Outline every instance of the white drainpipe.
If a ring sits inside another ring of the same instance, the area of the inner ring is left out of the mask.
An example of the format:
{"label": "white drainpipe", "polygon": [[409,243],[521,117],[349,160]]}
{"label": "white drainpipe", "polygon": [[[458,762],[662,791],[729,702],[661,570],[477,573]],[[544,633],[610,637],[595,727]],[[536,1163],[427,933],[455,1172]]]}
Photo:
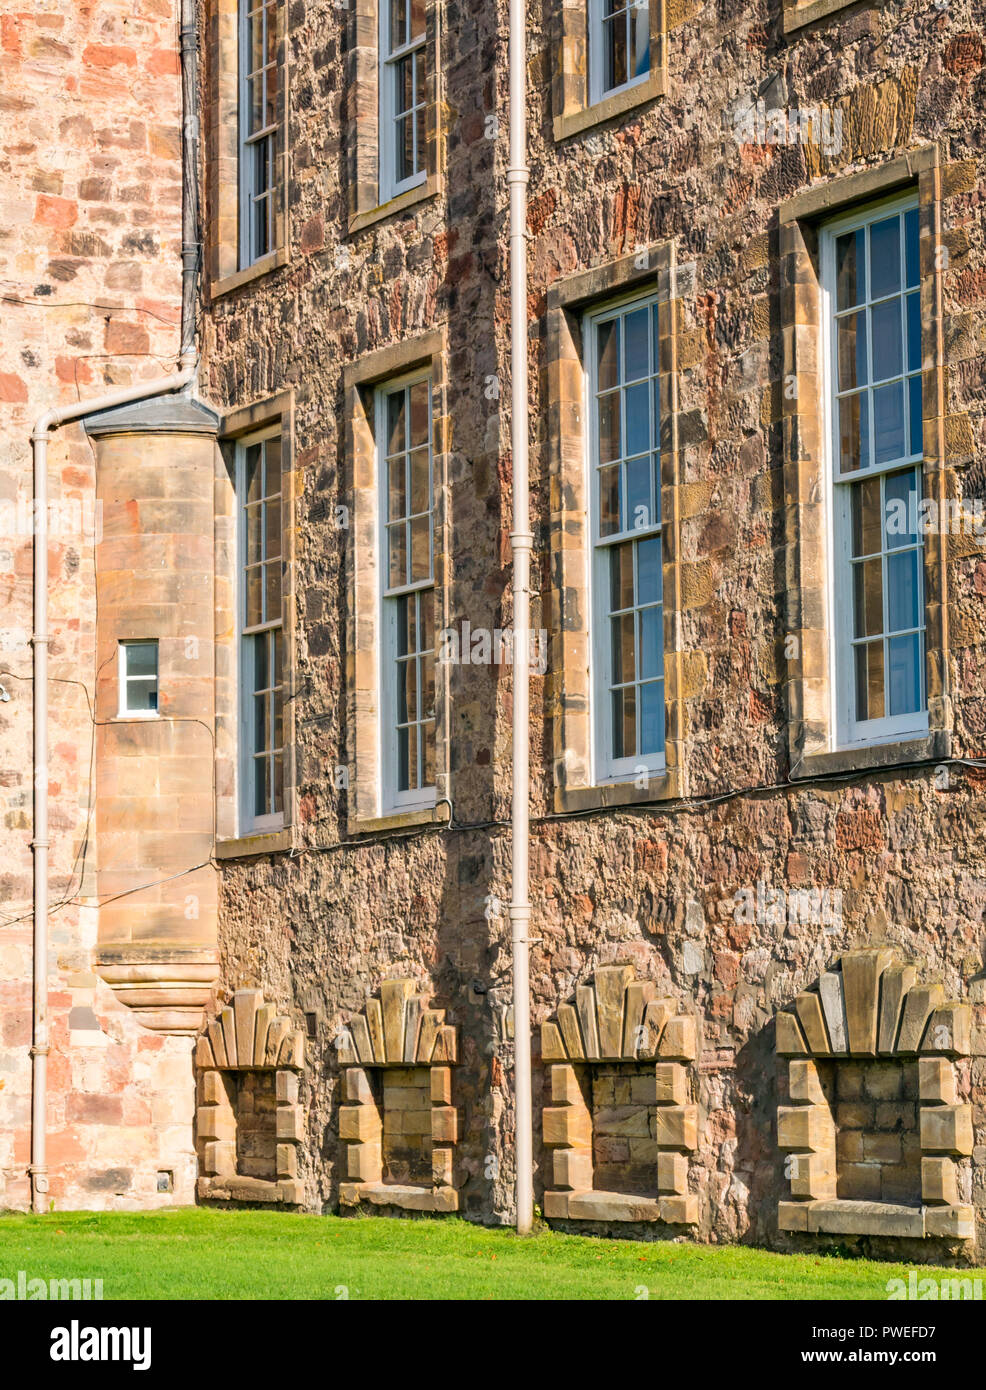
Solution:
{"label": "white drainpipe", "polygon": [[529,685],[530,561],[533,538],[529,518],[529,429],[527,290],[527,191],[528,177],[526,138],[526,8],[523,0],[509,0],[509,153],[510,235],[513,522],[511,537],[513,568],[513,690],[511,899],[515,1088],[516,1226],[519,1235],[530,1231],[533,1217],[533,1160],[529,964]]}
{"label": "white drainpipe", "polygon": [[156,395],[179,390],[192,381],[196,369],[194,361],[176,373],[131,387],[121,388],[88,401],[48,411],[37,420],[32,436],[34,480],[33,616],[33,709],[34,831],[32,845],[34,859],[33,934],[33,1067],[31,1175],[33,1211],[41,1213],[47,1209],[48,1169],[46,1160],[48,1021],[48,729],[48,501],[47,448],[50,432],[63,424],[100,411]]}

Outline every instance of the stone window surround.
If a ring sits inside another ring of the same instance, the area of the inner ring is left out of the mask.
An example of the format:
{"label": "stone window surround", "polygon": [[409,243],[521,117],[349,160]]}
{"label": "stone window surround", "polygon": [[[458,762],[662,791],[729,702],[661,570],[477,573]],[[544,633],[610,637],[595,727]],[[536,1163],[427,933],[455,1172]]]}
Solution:
{"label": "stone window surround", "polygon": [[[685,795],[684,736],[685,727],[680,629],[681,574],[680,555],[680,461],[678,449],[676,345],[681,323],[681,302],[674,296],[675,262],[673,242],[666,240],[590,270],[560,278],[551,285],[547,298],[547,443],[550,479],[551,617],[552,655],[546,692],[551,723],[555,813],[673,798]],[[628,781],[592,785],[592,693],[589,680],[590,620],[588,489],[585,376],[582,327],[585,312],[635,292],[648,293],[659,292],[661,435],[661,478],[664,608],[664,660],[666,720],[665,771],[650,777],[645,788]]]}
{"label": "stone window surround", "polygon": [[[291,849],[297,817],[297,790],[295,777],[296,605],[295,498],[301,484],[294,471],[294,393],[289,389],[252,405],[226,412],[220,428],[216,481],[216,762],[217,766],[216,857],[220,860]],[[240,836],[237,788],[239,723],[237,603],[237,500],[235,490],[235,446],[238,439],[281,421],[282,504],[282,585],[284,652],[284,827]]]}
{"label": "stone window surround", "polygon": [[239,244],[239,154],[238,131],[239,99],[239,0],[210,0],[207,8],[204,77],[206,123],[204,145],[204,258],[209,300],[214,300],[286,264],[289,260],[285,190],[288,186],[290,151],[287,137],[289,105],[289,69],[286,61],[288,16],[286,2],[278,5],[282,119],[280,206],[277,215],[277,249],[247,267],[240,267]]}
{"label": "stone window surround", "polygon": [[426,126],[425,181],[381,204],[379,177],[379,0],[355,0],[346,73],[349,186],[348,232],[352,234],[441,193],[443,184],[444,150],[441,90],[441,0],[425,0],[425,18],[427,62],[425,122]]}
{"label": "stone window surround", "polygon": [[[454,1185],[454,1147],[458,1139],[458,1112],[451,1102],[452,1066],[458,1061],[456,1027],[445,1023],[445,1011],[427,1007],[430,996],[411,978],[387,979],[343,1031],[338,1056],[343,1075],[344,1104],[339,1109],[339,1134],[343,1148],[346,1179],[339,1183],[339,1205],[356,1208],[364,1200],[374,1205],[437,1213],[458,1211],[458,1192]],[[390,1184],[383,1181],[383,1087],[377,1100],[369,1073],[386,1069],[427,1068],[430,1073],[432,1164],[432,1187]]]}
{"label": "stone window surround", "polygon": [[[975,1231],[974,1208],[959,1201],[954,1158],[973,1153],[972,1106],[958,1101],[953,1060],[971,1053],[971,1007],[963,1001],[946,1001],[941,983],[917,984],[917,967],[897,962],[890,948],[868,948],[848,952],[820,977],[818,990],[799,993],[792,1009],[776,1017],[776,1052],[787,1059],[790,1106],[778,1106],[778,1148],[797,1155],[791,1174],[791,1200],[779,1201],[778,1228],[789,1232],[973,1239]],[[819,1071],[819,1063],[842,1060],[882,1060],[897,1057],[919,1061],[922,1206],[914,1207],[837,1198],[836,1128]]]}
{"label": "stone window surround", "polygon": [[635,86],[618,91],[594,104],[589,104],[587,8],[583,0],[556,0],[553,23],[552,62],[552,107],[554,140],[560,141],[625,113],[664,94],[667,88],[666,63],[666,0],[649,0],[650,34],[650,72],[647,79]]}
{"label": "stone window surround", "polygon": [[782,16],[783,32],[789,34],[837,12],[855,5],[859,0],[783,0],[783,12]]}
{"label": "stone window surround", "polygon": [[950,486],[945,404],[941,269],[936,252],[941,242],[941,175],[937,145],[928,145],[869,170],[841,176],[801,192],[779,206],[780,297],[784,382],[796,381],[795,396],[782,389],[787,565],[786,634],[797,639],[796,653],[787,662],[788,741],[792,780],[831,773],[948,758],[952,719],[947,683],[946,549],[936,533],[925,535],[926,653],[929,732],[921,738],[835,749],[831,692],[827,533],[829,518],[827,454],[830,445],[824,437],[822,398],[826,374],[820,361],[821,313],[818,255],[818,224],[840,213],[918,185],[921,248],[921,306],[925,361],[924,379],[925,493],[941,502]]}
{"label": "stone window surround", "polygon": [[[632,964],[597,967],[592,983],[577,986],[575,1003],[562,1003],[555,1017],[541,1025],[542,1059],[547,1068],[550,1102],[542,1111],[542,1142],[551,1149],[552,1190],[544,1192],[544,1212],[546,1219],[573,1220],[663,1222],[670,1224],[695,1224],[698,1219],[698,1196],[688,1191],[688,1153],[697,1148],[698,1109],[691,1101],[687,1063],[694,1063],[697,1047],[695,1020],[679,1013],[674,1002],[657,998],[657,987],[652,981],[637,981]],[[592,1186],[593,1158],[593,1117],[588,1097],[594,1063],[653,1064],[653,1085],[646,1103],[655,1110],[657,1154],[654,1197],[596,1190]]]}
{"label": "stone window surround", "polygon": [[[304,1135],[304,1112],[299,1100],[299,1076],[304,1066],[304,1036],[288,1017],[279,1015],[274,1005],[265,1002],[260,989],[237,989],[232,1002],[207,1023],[206,1031],[197,1039],[195,1057],[198,1084],[196,1130],[201,1163],[196,1193],[201,1200],[303,1205],[304,1185],[298,1178],[298,1150]],[[276,1180],[267,1180],[236,1173],[236,1113],[224,1079],[239,1070],[275,1071]]]}
{"label": "stone window surround", "polygon": [[380,807],[379,743],[380,627],[378,458],[375,419],[376,388],[424,365],[431,371],[433,428],[435,636],[450,626],[449,612],[451,571],[448,491],[450,427],[446,407],[446,329],[444,325],[422,335],[373,351],[343,369],[346,443],[344,495],[351,509],[345,567],[347,603],[346,629],[347,763],[351,774],[347,799],[349,835],[446,822],[451,791],[449,736],[451,727],[449,692],[450,665],[436,662],[436,805],[387,814]]}

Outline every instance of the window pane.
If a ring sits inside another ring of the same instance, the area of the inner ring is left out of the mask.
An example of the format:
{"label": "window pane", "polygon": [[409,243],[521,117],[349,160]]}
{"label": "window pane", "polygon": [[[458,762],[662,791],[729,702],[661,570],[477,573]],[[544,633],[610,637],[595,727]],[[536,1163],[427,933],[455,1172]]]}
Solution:
{"label": "window pane", "polygon": [[602,391],[613,388],[618,384],[620,376],[620,359],[619,318],[600,323],[597,330],[597,390]]}
{"label": "window pane", "polygon": [[627,39],[625,15],[619,12],[614,18],[603,19],[603,45],[605,56],[605,85],[607,90],[623,85],[627,79]]}
{"label": "window pane", "polygon": [[885,477],[886,546],[888,550],[914,543],[918,540],[917,525],[917,508],[920,500],[916,470],[908,469]]}
{"label": "window pane", "polygon": [[890,699],[890,716],[917,712],[922,708],[921,645],[919,634],[909,636],[892,638],[888,644]]}
{"label": "window pane", "polygon": [[391,51],[403,45],[407,37],[408,0],[390,0],[390,47]]}
{"label": "window pane", "polygon": [[266,634],[261,634],[250,638],[253,657],[253,691],[261,691],[267,689],[269,684],[268,640]]}
{"label": "window pane", "polygon": [[611,620],[612,638],[612,656],[613,684],[619,684],[634,680],[636,671],[635,654],[635,619],[633,613],[628,613]]}
{"label": "window pane", "polygon": [[610,548],[610,601],[611,611],[620,611],[634,606],[633,554],[633,542],[627,542]]}
{"label": "window pane", "polygon": [[283,754],[275,754],[270,763],[272,775],[271,800],[271,814],[279,814],[283,812]]}
{"label": "window pane", "polygon": [[415,39],[423,36],[425,32],[425,0],[411,0],[410,29],[410,38]]}
{"label": "window pane", "polygon": [[418,662],[414,659],[408,659],[400,669],[400,676],[401,688],[399,702],[400,711],[399,716],[399,722],[414,722],[419,718],[417,688],[418,670]]}
{"label": "window pane", "polygon": [[923,433],[922,382],[920,375],[910,378],[908,383],[909,401],[909,449],[912,454],[924,454]]}
{"label": "window pane", "polygon": [[870,459],[868,415],[868,398],[864,393],[841,399],[839,403],[840,443],[840,467],[842,472],[854,471],[869,466]]}
{"label": "window pane", "polygon": [[252,759],[251,764],[253,783],[253,814],[258,817],[267,814],[267,759],[262,757]]}
{"label": "window pane", "polygon": [[861,229],[841,235],[836,239],[836,262],[837,308],[841,310],[865,302],[866,295],[864,245],[865,231]]}
{"label": "window pane", "polygon": [[620,438],[620,392],[616,391],[599,397],[598,406],[599,430],[599,461],[604,464],[621,457]]}
{"label": "window pane", "polygon": [[867,382],[866,339],[866,319],[865,310],[840,318],[837,322],[839,378],[838,386],[840,391],[853,389]]}
{"label": "window pane", "polygon": [[650,387],[646,381],[626,389],[624,397],[626,416],[626,455],[631,456],[646,452],[651,448],[650,425]]}
{"label": "window pane", "polygon": [[406,526],[403,522],[388,527],[389,551],[389,587],[399,587],[407,582]]}
{"label": "window pane", "polygon": [[415,514],[431,511],[431,495],[429,449],[425,447],[414,451],[410,456],[411,490],[410,512]]}
{"label": "window pane", "polygon": [[431,527],[430,514],[414,519],[410,524],[411,544],[411,582],[416,582],[429,578],[431,574]]}
{"label": "window pane", "polygon": [[873,375],[875,381],[898,375],[903,371],[903,350],[900,300],[895,299],[876,305],[872,309],[871,329],[873,353]]}
{"label": "window pane", "polygon": [[639,529],[653,525],[655,520],[652,515],[651,492],[652,464],[650,454],[629,462],[626,467],[627,491],[627,529]]}
{"label": "window pane", "polygon": [[409,777],[410,773],[410,742],[408,729],[404,728],[397,731],[397,754],[398,758],[397,781],[397,791],[405,791],[410,789]]}
{"label": "window pane", "polygon": [[854,556],[879,554],[882,548],[883,520],[881,509],[881,482],[879,476],[867,480],[852,488],[852,552]]}
{"label": "window pane", "polygon": [[264,566],[265,576],[265,601],[264,622],[281,621],[281,566],[280,561],[273,561]]}
{"label": "window pane", "polygon": [[428,721],[422,727],[421,733],[424,753],[423,777],[422,786],[427,787],[435,786],[435,750],[434,721]]}
{"label": "window pane", "polygon": [[647,679],[663,676],[662,640],[663,636],[662,609],[658,605],[640,610],[640,679]]}
{"label": "window pane", "polygon": [[631,75],[635,77],[641,76],[649,70],[649,6],[646,0],[638,0],[631,12],[631,30],[633,45],[631,64]]}
{"label": "window pane", "polygon": [[258,501],[262,495],[262,444],[250,444],[245,450],[246,498],[247,503]]}
{"label": "window pane", "polygon": [[388,520],[397,520],[407,515],[406,478],[406,469],[405,456],[401,455],[388,461]]}
{"label": "window pane", "polygon": [[435,650],[434,625],[434,589],[420,592],[418,597],[420,637],[417,650],[429,653],[433,655]]}
{"label": "window pane", "polygon": [[915,628],[919,625],[919,601],[920,591],[919,562],[920,550],[914,549],[896,553],[888,557],[888,568],[887,581],[889,614],[888,621],[888,631],[898,631]]}
{"label": "window pane", "polygon": [[613,742],[614,756],[618,758],[636,756],[636,695],[633,686],[625,689],[614,691],[612,696],[613,706]]}
{"label": "window pane", "polygon": [[280,498],[265,503],[265,558],[272,558],[279,557],[281,553],[281,534]]}
{"label": "window pane", "polygon": [[875,459],[876,464],[885,463],[904,456],[906,452],[904,409],[904,389],[901,381],[877,388],[873,392]]}
{"label": "window pane", "polygon": [[262,566],[256,566],[246,570],[245,583],[245,605],[244,626],[251,627],[263,621],[262,612]]}
{"label": "window pane", "polygon": [[410,404],[410,448],[429,444],[429,420],[430,382],[426,380],[415,383],[409,390]]}
{"label": "window pane", "polygon": [[870,263],[872,282],[870,298],[875,299],[899,291],[901,287],[900,244],[900,217],[896,215],[885,220],[872,224],[870,231]]}
{"label": "window pane", "polygon": [[662,595],[662,547],[660,535],[637,543],[638,596],[636,601],[641,605],[660,602]]}
{"label": "window pane", "polygon": [[406,446],[405,419],[405,390],[391,392],[387,397],[387,455],[392,455],[404,450]]}
{"label": "window pane", "polygon": [[906,268],[906,283],[908,287],[919,285],[919,216],[918,209],[912,208],[905,215],[905,246]]}
{"label": "window pane", "polygon": [[421,785],[419,772],[418,741],[418,729],[413,726],[407,730],[407,764],[408,790],[415,789]]}
{"label": "window pane", "polygon": [[642,685],[639,690],[640,708],[640,753],[645,756],[660,753],[664,747],[664,688],[663,681],[655,681]]}
{"label": "window pane", "polygon": [[415,171],[414,162],[414,133],[413,118],[409,116],[400,118],[396,123],[397,175],[398,181],[402,181],[413,176]]}
{"label": "window pane", "polygon": [[861,637],[882,633],[884,629],[883,622],[883,559],[877,558],[854,565],[855,611],[855,637]]}
{"label": "window pane", "polygon": [[907,329],[907,371],[915,371],[920,370],[922,363],[921,323],[920,306],[920,294],[916,292],[907,296],[906,303]]}
{"label": "window pane", "polygon": [[600,469],[598,473],[599,485],[600,535],[605,536],[619,532],[620,526],[619,502],[620,488],[620,468],[618,465]]}
{"label": "window pane", "polygon": [[422,716],[426,718],[434,718],[435,710],[435,664],[430,654],[420,662],[422,690]]}
{"label": "window pane", "polygon": [[883,641],[878,641],[856,647],[856,720],[864,720],[884,718]]}
{"label": "window pane", "polygon": [[396,600],[397,624],[397,655],[403,656],[416,651],[416,605],[413,596],[405,596]]}
{"label": "window pane", "polygon": [[268,727],[268,697],[265,693],[253,697],[253,752],[262,754],[268,747],[267,735]]}
{"label": "window pane", "polygon": [[649,375],[650,371],[649,354],[649,322],[650,312],[648,308],[641,308],[625,315],[623,320],[625,328],[625,381],[639,380]]}
{"label": "window pane", "polygon": [[142,642],[140,643],[128,643],[125,647],[126,676],[156,676],[158,663],[158,648],[156,642]]}

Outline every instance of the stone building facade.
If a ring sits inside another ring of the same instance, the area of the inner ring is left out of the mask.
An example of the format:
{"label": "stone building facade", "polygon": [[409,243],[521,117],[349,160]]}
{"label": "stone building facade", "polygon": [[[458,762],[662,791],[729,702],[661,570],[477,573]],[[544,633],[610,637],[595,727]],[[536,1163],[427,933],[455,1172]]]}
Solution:
{"label": "stone building facade", "polygon": [[[529,11],[529,349],[534,573],[531,758],[535,1126],[538,1200],[547,1219],[564,1228],[802,1248],[858,1241],[879,1255],[983,1259],[986,1174],[983,813],[986,349],[982,18],[972,5],[774,3],[750,9],[666,0],[620,10],[639,80],[599,75],[605,25],[595,6],[548,0]],[[506,239],[506,7],[423,0],[397,42],[374,1],[287,0],[251,6],[200,4],[203,240],[196,403],[96,420],[66,441],[65,486],[105,502],[100,554],[67,559],[57,582],[64,676],[99,688],[100,641],[158,640],[160,713],[206,725],[204,745],[179,741],[194,730],[134,721],[88,763],[86,703],[58,688],[62,873],[68,878],[96,803],[83,884],[57,929],[69,934],[51,986],[67,1011],[73,988],[119,1051],[120,1088],[138,1074],[162,1114],[165,1076],[136,1070],[150,1042],[184,1077],[167,1143],[196,1147],[199,1198],[512,1220],[513,1142],[509,900],[510,632],[509,278]],[[58,191],[30,192],[22,165],[6,171],[26,210],[5,273],[31,306],[6,306],[5,390],[19,442],[59,379],[50,319],[32,385],[30,333],[42,334],[34,259],[69,256],[72,232],[45,221],[50,200],[82,200],[100,124],[91,111]],[[611,502],[593,480],[617,458],[627,509],[640,480],[626,461],[639,419],[658,471],[635,529],[613,522],[633,558],[630,608],[640,716],[613,735],[599,551]],[[150,249],[124,248],[141,208],[121,180],[106,193],[109,231],[76,272],[99,299],[113,280],[120,311],[167,355],[177,338],[142,309],[140,276],[166,278],[154,312],[176,317],[176,149]],[[858,629],[843,577],[863,550],[839,508],[882,507],[916,458],[939,524],[883,537],[860,582]],[[27,728],[15,685],[0,713],[11,864],[8,918],[29,910]],[[26,1097],[25,1010],[30,938],[3,924],[7,1096]],[[149,1200],[158,1151],[133,1161],[133,1185],[84,1191],[99,1155],[79,1129],[78,1178],[51,1175],[58,1205]],[[605,327],[645,312],[648,369],[606,379]],[[25,667],[25,539],[11,549],[14,628],[3,665]],[[395,168],[390,52],[418,66]],[[24,1204],[24,1104],[10,1109],[6,1202]],[[49,59],[25,24],[5,38],[5,63],[85,63],[85,49]],[[149,132],[154,85],[130,75],[113,105]],[[641,567],[659,537],[661,607],[646,614]],[[67,388],[93,322],[62,330]],[[920,593],[918,635],[878,606]],[[414,675],[417,716],[389,688],[393,662]],[[82,391],[143,367],[116,357]],[[140,73],[151,64],[151,19],[133,44]],[[623,396],[620,425],[601,425],[610,385]],[[409,500],[428,442],[430,497]],[[845,653],[873,634],[860,671],[848,680]],[[379,480],[398,458],[404,482],[385,502]],[[262,93],[261,118],[242,106],[245,77]],[[53,301],[77,297],[46,262]],[[129,855],[150,878],[114,884]],[[878,340],[872,325],[892,312],[901,332]],[[104,605],[96,602],[99,572],[118,575]],[[906,549],[912,586],[890,590]],[[152,587],[180,569],[189,577],[170,594]],[[866,703],[870,733],[844,723]],[[176,120],[174,69],[162,101]]]}

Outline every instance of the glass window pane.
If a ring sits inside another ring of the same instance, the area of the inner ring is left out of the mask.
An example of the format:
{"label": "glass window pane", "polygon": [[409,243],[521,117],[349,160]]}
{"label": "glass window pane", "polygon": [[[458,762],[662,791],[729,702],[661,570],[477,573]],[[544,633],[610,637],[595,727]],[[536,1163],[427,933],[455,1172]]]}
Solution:
{"label": "glass window pane", "polygon": [[267,735],[268,729],[268,697],[265,693],[254,697],[253,702],[254,711],[253,718],[253,752],[262,754],[268,747]]}
{"label": "glass window pane", "polygon": [[265,599],[264,622],[281,621],[281,562],[277,560],[264,565],[265,577]]}
{"label": "glass window pane", "polygon": [[853,568],[854,582],[855,634],[857,638],[882,633],[884,629],[883,618],[883,563],[879,557],[856,564]]}
{"label": "glass window pane", "polygon": [[605,536],[619,532],[620,527],[620,510],[619,506],[620,490],[620,465],[615,465],[598,470],[599,486],[600,535]]}
{"label": "glass window pane", "polygon": [[599,324],[597,331],[597,390],[602,391],[613,388],[618,384],[620,377],[620,348],[619,319],[612,319]]}
{"label": "glass window pane", "polygon": [[266,634],[258,634],[251,639],[253,658],[253,687],[256,692],[268,689],[269,664],[268,641]]}
{"label": "glass window pane", "polygon": [[244,625],[248,627],[253,626],[263,621],[262,614],[262,566],[256,566],[246,570],[245,577],[245,604]]}
{"label": "glass window pane", "polygon": [[416,651],[416,603],[413,595],[402,597],[396,600],[397,624],[397,655],[402,656]]}
{"label": "glass window pane", "polygon": [[879,476],[867,480],[852,488],[851,508],[852,512],[852,552],[854,556],[880,554],[882,547],[883,521],[881,510],[881,484]]}
{"label": "glass window pane", "polygon": [[870,298],[875,299],[899,291],[901,286],[900,241],[900,215],[895,216],[870,225],[870,267],[872,280]]}
{"label": "glass window pane", "polygon": [[625,17],[623,13],[619,13],[615,17],[603,20],[603,46],[606,57],[604,70],[605,76],[605,85],[607,90],[623,85],[627,80],[627,37]]}
{"label": "glass window pane", "polygon": [[923,455],[924,450],[923,433],[922,380],[920,374],[910,378],[908,382],[909,410],[909,453]]}
{"label": "glass window pane", "polygon": [[[414,165],[415,173],[421,173],[425,166],[426,132],[426,109],[425,105],[419,105],[415,114],[415,150]],[[419,102],[423,101],[423,91],[419,91]],[[421,71],[421,63],[418,70]]]}
{"label": "glass window pane", "polygon": [[410,404],[410,434],[409,443],[411,448],[429,444],[429,413],[431,388],[429,380],[423,380],[412,385],[409,390]]}
{"label": "glass window pane", "polygon": [[866,394],[859,394],[839,400],[840,447],[840,466],[842,473],[869,467],[870,459],[868,412],[868,398]]}
{"label": "glass window pane", "polygon": [[873,357],[873,380],[880,380],[899,375],[903,369],[903,347],[900,300],[894,299],[872,307],[871,330]]}
{"label": "glass window pane", "polygon": [[258,817],[267,814],[268,807],[267,800],[267,760],[263,757],[252,759],[253,793],[253,814]]}
{"label": "glass window pane", "polygon": [[419,733],[417,727],[413,726],[407,730],[407,746],[408,758],[407,762],[408,790],[417,789],[421,784],[420,779],[419,756]]}
{"label": "glass window pane", "polygon": [[916,292],[907,296],[906,303],[907,331],[907,371],[916,371],[921,368],[922,360],[920,294]]}
{"label": "glass window pane", "polygon": [[635,680],[635,618],[633,612],[611,619],[612,656],[613,684],[619,684]]}
{"label": "glass window pane", "polygon": [[387,465],[388,483],[388,520],[394,521],[407,516],[406,473],[406,456],[402,454],[389,460]]}
{"label": "glass window pane", "polygon": [[279,557],[281,553],[281,517],[280,513],[281,505],[279,497],[264,504],[265,520],[265,557],[269,559]]}
{"label": "glass window pane", "polygon": [[421,732],[424,758],[422,786],[431,787],[435,785],[435,750],[434,721],[428,721],[422,727]]}
{"label": "glass window pane", "polygon": [[283,812],[283,755],[279,753],[274,755],[270,762],[272,777],[271,800],[271,814],[279,814]]}
{"label": "glass window pane", "polygon": [[433,660],[429,657],[420,662],[422,690],[422,716],[428,718],[434,718],[435,710],[435,665]]}
{"label": "glass window pane", "polygon": [[611,611],[615,612],[634,607],[633,542],[627,542],[620,545],[611,547],[609,551],[610,563],[610,603]]}
{"label": "glass window pane", "polygon": [[884,718],[884,687],[883,640],[856,647],[856,720],[861,720]]}
{"label": "glass window pane", "polygon": [[262,495],[262,445],[258,443],[247,446],[245,453],[246,499],[248,503],[258,501]]}
{"label": "glass window pane", "polygon": [[626,455],[631,456],[646,452],[651,448],[650,425],[650,387],[646,381],[626,389],[624,395],[625,403]]}
{"label": "glass window pane", "polygon": [[281,441],[279,436],[274,436],[264,442],[264,473],[265,495],[269,497],[281,492]]}
{"label": "glass window pane", "polygon": [[905,247],[906,269],[906,283],[908,287],[919,285],[920,274],[919,265],[919,213],[917,208],[912,208],[905,215]]}
{"label": "glass window pane", "polygon": [[640,751],[642,755],[658,754],[663,750],[665,721],[664,710],[664,688],[663,681],[653,681],[639,687],[638,697],[640,702]]}
{"label": "glass window pane", "polygon": [[888,593],[888,631],[892,632],[915,628],[919,625],[919,602],[920,590],[919,559],[921,553],[917,548],[895,553],[888,557],[887,589]]}
{"label": "glass window pane", "polygon": [[641,605],[659,602],[662,596],[662,544],[660,536],[655,536],[637,543],[637,602]]}
{"label": "glass window pane", "polygon": [[607,463],[621,457],[620,436],[620,391],[615,391],[600,397],[598,401],[599,441],[599,462]]}
{"label": "glass window pane", "polygon": [[640,678],[644,680],[663,676],[663,627],[662,610],[659,605],[640,610]]}
{"label": "glass window pane", "polygon": [[419,619],[419,627],[420,633],[418,651],[434,654],[435,649],[434,626],[434,590],[427,590],[418,595]]}
{"label": "glass window pane", "polygon": [[914,543],[918,540],[917,525],[917,510],[920,499],[917,474],[912,468],[885,476],[886,549],[890,550]]}
{"label": "glass window pane", "polygon": [[864,243],[865,232],[861,229],[838,236],[836,240],[836,258],[837,308],[841,310],[864,302],[866,298]]}
{"label": "glass window pane", "polygon": [[423,36],[425,32],[425,0],[411,0],[410,27],[409,38],[414,39]]}
{"label": "glass window pane", "polygon": [[922,707],[921,639],[917,633],[909,636],[892,638],[888,644],[890,701],[890,716],[918,712]]}
{"label": "glass window pane", "polygon": [[129,643],[125,645],[126,676],[156,676],[158,661],[158,649],[156,641],[144,643]]}
{"label": "glass window pane", "polygon": [[837,332],[839,391],[850,390],[867,383],[866,322],[865,310],[837,319]]}
{"label": "glass window pane", "polygon": [[404,523],[398,523],[388,528],[389,550],[389,578],[388,582],[390,587],[398,587],[408,582],[407,571],[406,528]]}
{"label": "glass window pane", "polygon": [[629,687],[612,692],[613,718],[613,756],[617,758],[636,756],[636,703],[635,688]]}
{"label": "glass window pane", "polygon": [[873,398],[875,449],[875,462],[879,464],[889,462],[906,455],[904,404],[904,383],[899,381],[894,383],[874,389],[872,394]]}
{"label": "glass window pane", "polygon": [[627,529],[640,529],[653,525],[655,520],[652,516],[651,490],[652,478],[652,463],[650,454],[631,460],[626,467],[627,495]]}
{"label": "glass window pane", "polygon": [[430,514],[417,518],[410,523],[411,545],[411,583],[430,578],[432,565],[431,548],[431,523]]}
{"label": "glass window pane", "polygon": [[649,308],[640,308],[625,315],[623,319],[625,336],[625,381],[634,381],[648,376],[650,372],[649,351]]}
{"label": "glass window pane", "polygon": [[431,511],[431,489],[429,448],[416,449],[410,456],[411,492],[410,511],[414,514]]}
{"label": "glass window pane", "polygon": [[413,738],[414,732],[404,728],[397,731],[397,755],[398,759],[397,780],[397,791],[410,791],[410,743],[409,732]]}
{"label": "glass window pane", "polygon": [[404,450],[406,446],[405,405],[406,392],[402,389],[387,394],[387,455],[392,455]]}
{"label": "glass window pane", "polygon": [[638,0],[631,12],[632,53],[630,70],[632,76],[639,77],[649,71],[649,6],[646,0]]}
{"label": "glass window pane", "polygon": [[391,51],[403,45],[407,38],[408,0],[390,0],[389,34]]}
{"label": "glass window pane", "polygon": [[414,722],[419,718],[417,689],[418,677],[418,663],[416,659],[409,659],[399,668],[401,672],[400,722]]}

